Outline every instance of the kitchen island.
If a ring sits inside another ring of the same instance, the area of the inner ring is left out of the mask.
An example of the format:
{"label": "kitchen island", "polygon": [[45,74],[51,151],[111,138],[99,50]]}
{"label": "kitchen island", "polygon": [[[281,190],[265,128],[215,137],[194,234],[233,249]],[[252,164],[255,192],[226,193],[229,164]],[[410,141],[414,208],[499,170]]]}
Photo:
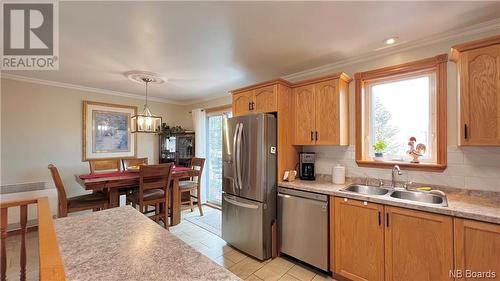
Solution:
{"label": "kitchen island", "polygon": [[55,220],[56,233],[64,265],[67,280],[104,280],[108,281],[119,280],[228,280],[242,280],[212,261],[130,206],[126,206],[95,212],[87,215],[62,218]]}

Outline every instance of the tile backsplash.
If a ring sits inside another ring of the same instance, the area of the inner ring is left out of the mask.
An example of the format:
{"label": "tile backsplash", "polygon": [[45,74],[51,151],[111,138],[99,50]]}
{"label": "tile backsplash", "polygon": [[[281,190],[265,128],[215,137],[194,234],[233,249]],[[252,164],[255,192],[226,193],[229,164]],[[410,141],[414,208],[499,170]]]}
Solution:
{"label": "tile backsplash", "polygon": [[[397,178],[401,181],[409,181],[434,185],[439,185],[472,190],[480,190],[500,192],[500,147],[466,147],[448,146],[448,163],[446,171],[440,172],[403,171],[403,175]],[[332,169],[336,164],[340,164],[346,167],[346,177],[367,177],[389,180],[391,177],[391,169],[382,169],[358,167],[355,161],[355,149],[353,145],[351,146],[304,146],[304,151],[316,153],[316,174],[332,174]]]}

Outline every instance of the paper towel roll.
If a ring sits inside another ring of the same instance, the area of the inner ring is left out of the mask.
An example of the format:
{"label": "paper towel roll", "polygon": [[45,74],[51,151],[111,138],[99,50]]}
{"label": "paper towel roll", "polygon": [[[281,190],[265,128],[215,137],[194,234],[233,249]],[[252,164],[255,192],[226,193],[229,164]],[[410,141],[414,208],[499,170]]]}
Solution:
{"label": "paper towel roll", "polygon": [[332,182],[335,184],[345,184],[345,167],[339,164],[338,164],[332,168]]}

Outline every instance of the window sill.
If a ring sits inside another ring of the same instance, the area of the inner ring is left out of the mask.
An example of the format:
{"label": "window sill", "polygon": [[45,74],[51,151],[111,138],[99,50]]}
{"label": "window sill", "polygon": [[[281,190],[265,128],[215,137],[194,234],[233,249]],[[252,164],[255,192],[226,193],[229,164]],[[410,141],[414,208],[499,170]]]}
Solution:
{"label": "window sill", "polygon": [[424,171],[439,172],[443,172],[446,168],[446,164],[428,163],[413,163],[397,161],[385,161],[363,160],[356,160],[357,166],[362,167],[378,168],[391,169],[395,165],[399,165],[400,168],[406,170]]}

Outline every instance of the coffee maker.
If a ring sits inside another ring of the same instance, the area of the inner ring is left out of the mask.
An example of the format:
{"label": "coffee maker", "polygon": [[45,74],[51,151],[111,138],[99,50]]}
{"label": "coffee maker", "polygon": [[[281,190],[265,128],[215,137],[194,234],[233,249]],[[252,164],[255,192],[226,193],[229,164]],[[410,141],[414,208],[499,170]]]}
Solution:
{"label": "coffee maker", "polygon": [[313,152],[300,152],[299,157],[299,176],[301,180],[315,180],[315,153]]}

